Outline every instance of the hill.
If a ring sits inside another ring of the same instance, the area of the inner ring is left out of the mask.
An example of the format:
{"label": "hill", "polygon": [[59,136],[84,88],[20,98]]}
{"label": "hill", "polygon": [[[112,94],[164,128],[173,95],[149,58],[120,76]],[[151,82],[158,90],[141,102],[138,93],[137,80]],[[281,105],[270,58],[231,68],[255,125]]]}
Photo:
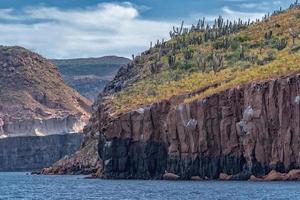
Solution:
{"label": "hill", "polygon": [[106,57],[94,58],[81,58],[77,59],[55,60],[50,60],[57,66],[65,81],[68,85],[75,89],[81,94],[92,101],[94,101],[99,93],[103,90],[106,84],[113,79],[114,76],[122,65],[129,64],[130,60],[126,58],[114,56],[104,56]]}
{"label": "hill", "polygon": [[300,6],[297,1],[286,10],[281,9],[255,22],[238,20],[231,22],[219,17],[210,27],[203,19],[190,28],[179,27],[170,32],[171,39],[167,41],[158,41],[156,45],[135,58],[132,62],[120,69],[115,77],[106,87],[94,104],[95,110],[85,132],[89,137],[82,149],[73,156],[56,163],[52,168],[46,169],[44,173],[53,172],[64,173],[89,172],[101,177],[117,179],[158,179],[167,178],[190,179],[194,177],[206,179],[246,180],[252,177],[266,178],[268,173],[274,174],[274,170],[283,174],[295,169],[300,169],[299,148],[299,125],[300,41]]}
{"label": "hill", "polygon": [[299,20],[300,18],[299,9],[291,6],[291,9],[275,11],[272,15],[267,15],[261,20],[254,22],[244,22],[239,19],[233,22],[226,21],[221,17],[215,20],[215,24],[208,26],[205,23],[205,19],[199,20],[198,24],[189,29],[181,27],[177,28],[170,32],[171,40],[167,41],[159,42],[152,48],[136,57],[134,62],[120,70],[117,76],[106,89],[106,92],[113,94],[113,106],[117,113],[132,110],[144,105],[150,104],[182,94],[190,93],[201,88],[208,87],[205,91],[198,94],[193,99],[206,96],[226,89],[251,82],[280,76],[299,71],[299,52],[300,46],[299,33],[300,25]]}
{"label": "hill", "polygon": [[47,60],[39,55],[21,47],[16,47],[0,46],[0,135],[1,137],[14,136],[42,135],[57,134],[81,131],[83,127],[89,119],[91,102],[66,85],[55,66]]}

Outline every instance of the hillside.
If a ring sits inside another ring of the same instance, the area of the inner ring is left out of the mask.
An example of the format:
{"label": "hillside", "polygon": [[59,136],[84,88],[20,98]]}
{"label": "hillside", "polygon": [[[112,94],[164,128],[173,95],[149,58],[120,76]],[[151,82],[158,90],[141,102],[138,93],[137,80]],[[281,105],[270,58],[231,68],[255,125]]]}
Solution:
{"label": "hillside", "polygon": [[171,40],[158,42],[155,46],[135,58],[133,62],[121,68],[115,77],[106,87],[94,104],[95,111],[85,131],[89,138],[82,150],[76,153],[73,157],[65,159],[45,171],[58,173],[95,172],[97,176],[106,178],[145,179],[161,179],[169,175],[182,179],[191,179],[195,177],[206,179],[246,180],[257,177],[264,179],[269,172],[287,173],[294,169],[300,169],[299,144],[299,125],[300,39],[300,6],[295,2],[289,9],[276,11],[271,15],[266,15],[262,20],[242,22],[239,18],[235,22],[224,21],[221,16],[210,26],[200,19],[198,24],[190,28],[179,27],[170,32]]}
{"label": "hillside", "polygon": [[78,91],[79,93],[92,101],[94,101],[99,93],[103,90],[106,84],[113,79],[114,76],[122,65],[128,64],[130,60],[126,58],[114,56],[104,56],[106,57],[94,58],[67,59],[65,60],[51,60],[54,64],[58,66],[58,68],[64,79],[67,84]]}
{"label": "hillside", "polygon": [[233,87],[251,82],[257,80],[261,80],[297,72],[299,71],[299,58],[300,42],[299,38],[300,28],[300,16],[298,7],[293,8],[293,4],[289,10],[282,10],[276,11],[270,16],[266,15],[263,19],[255,22],[244,22],[239,19],[233,22],[226,21],[221,17],[215,20],[215,24],[210,27],[205,24],[205,20],[199,20],[198,24],[189,29],[183,27],[177,28],[170,32],[172,39],[165,42],[159,42],[156,46],[136,57],[134,62],[120,70],[117,76],[105,90],[109,93],[113,93],[113,103],[116,113],[125,112],[139,107],[145,105],[171,98],[171,97],[192,92],[202,88],[209,87],[203,92],[192,99],[202,97]]}
{"label": "hillside", "polygon": [[16,47],[0,46],[0,86],[1,90],[0,95],[0,137],[15,136],[40,135],[58,134],[81,131],[83,127],[89,119],[91,102],[66,85],[55,66],[47,60],[39,55],[21,47]]}

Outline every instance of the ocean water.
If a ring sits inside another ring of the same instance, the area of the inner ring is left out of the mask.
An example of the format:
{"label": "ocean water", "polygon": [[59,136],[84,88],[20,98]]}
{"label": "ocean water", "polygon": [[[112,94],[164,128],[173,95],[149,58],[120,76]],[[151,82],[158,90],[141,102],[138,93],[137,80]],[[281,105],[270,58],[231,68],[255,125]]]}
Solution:
{"label": "ocean water", "polygon": [[167,181],[146,181],[124,180],[108,180],[86,179],[82,176],[38,176],[26,175],[26,173],[0,173],[0,200],[10,199],[47,200],[47,199],[60,200],[86,200],[96,199],[137,200],[154,200],[158,199],[167,200],[183,200],[202,199],[206,200],[225,199],[260,199],[264,200],[271,199],[273,200],[280,199],[284,200],[291,199],[295,200],[300,199],[300,182],[249,182],[245,181],[235,182],[206,181],[202,182],[184,181],[177,182]]}

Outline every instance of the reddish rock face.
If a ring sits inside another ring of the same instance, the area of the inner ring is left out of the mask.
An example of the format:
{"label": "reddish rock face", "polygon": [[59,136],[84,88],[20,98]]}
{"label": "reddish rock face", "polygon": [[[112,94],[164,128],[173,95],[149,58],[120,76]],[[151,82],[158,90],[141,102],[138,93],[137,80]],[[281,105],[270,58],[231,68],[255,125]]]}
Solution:
{"label": "reddish rock face", "polygon": [[[141,178],[142,171],[149,175],[145,178],[160,178],[165,170],[177,174],[182,178],[189,179],[193,176],[213,178],[218,178],[220,173],[233,174],[232,179],[249,179],[251,175],[262,176],[268,174],[272,169],[282,172],[287,172],[291,169],[300,168],[299,142],[300,138],[300,75],[287,77],[244,86],[239,88],[235,88],[186,104],[173,105],[171,101],[164,101],[132,112],[126,113],[109,122],[102,131],[102,137],[99,147],[99,154],[103,161],[104,172],[114,177],[127,176],[134,178]],[[139,152],[135,151],[132,147],[140,144]],[[165,149],[166,153],[160,153],[156,148]],[[150,153],[155,151],[156,159],[148,159],[154,154]],[[103,114],[99,111],[99,116],[103,118]],[[159,174],[154,172],[159,168]],[[119,142],[111,142],[117,139]],[[122,140],[126,141],[123,145]]]}

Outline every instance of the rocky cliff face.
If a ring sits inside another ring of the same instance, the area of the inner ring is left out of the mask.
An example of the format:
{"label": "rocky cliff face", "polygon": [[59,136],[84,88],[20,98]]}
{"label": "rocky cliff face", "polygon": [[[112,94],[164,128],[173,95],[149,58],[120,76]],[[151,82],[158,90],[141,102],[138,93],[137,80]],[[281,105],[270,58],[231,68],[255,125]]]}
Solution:
{"label": "rocky cliff face", "polygon": [[188,103],[165,101],[121,115],[109,122],[103,130],[99,145],[99,154],[101,158],[103,167],[103,176],[107,178],[161,178],[165,171],[177,174],[183,179],[188,179],[194,176],[213,178],[218,178],[220,173],[232,174],[234,179],[248,179],[251,175],[260,176],[265,175],[273,169],[280,172],[285,172],[300,167],[299,143],[300,139],[300,75],[295,75],[234,88],[202,99]]}
{"label": "rocky cliff face", "polygon": [[16,136],[40,136],[56,134],[80,132],[90,117],[90,108],[91,102],[76,92],[65,84],[56,67],[51,63],[39,55],[20,47],[8,47],[0,46],[0,138]]}
{"label": "rocky cliff face", "polygon": [[41,137],[16,137],[10,138],[0,139],[0,171],[20,171],[37,170],[51,165],[58,160],[68,155],[75,153],[80,147],[83,140],[83,136],[79,134],[67,134],[65,135],[56,135]]}

